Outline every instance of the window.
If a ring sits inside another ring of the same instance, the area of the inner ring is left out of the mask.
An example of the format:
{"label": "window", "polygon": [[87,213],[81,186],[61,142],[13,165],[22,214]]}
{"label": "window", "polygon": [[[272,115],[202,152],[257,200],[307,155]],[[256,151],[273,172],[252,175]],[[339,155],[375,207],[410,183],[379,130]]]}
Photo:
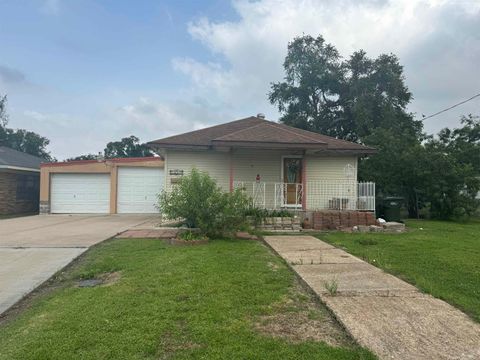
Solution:
{"label": "window", "polygon": [[28,175],[18,174],[16,176],[16,197],[17,201],[37,201],[39,196],[39,176]]}

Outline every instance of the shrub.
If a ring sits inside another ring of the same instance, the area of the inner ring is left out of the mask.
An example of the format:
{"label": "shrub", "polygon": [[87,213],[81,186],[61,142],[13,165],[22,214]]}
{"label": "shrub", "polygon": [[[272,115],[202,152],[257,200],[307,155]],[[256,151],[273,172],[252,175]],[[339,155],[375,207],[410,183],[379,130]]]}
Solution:
{"label": "shrub", "polygon": [[256,224],[257,225],[261,223],[263,219],[267,218],[268,217],[293,217],[293,213],[289,211],[284,209],[280,210],[273,210],[263,209],[251,206],[246,210],[246,214],[247,216],[252,218],[255,225]]}
{"label": "shrub", "polygon": [[172,190],[168,192],[164,190],[159,196],[159,210],[167,217],[173,219],[184,219],[186,225],[191,228],[199,228],[203,234],[210,236],[219,236],[232,233],[238,230],[245,224],[246,212],[250,201],[244,193],[240,190],[236,190],[230,193],[224,192],[208,174],[193,169],[189,175],[181,178],[178,184],[174,185]]}

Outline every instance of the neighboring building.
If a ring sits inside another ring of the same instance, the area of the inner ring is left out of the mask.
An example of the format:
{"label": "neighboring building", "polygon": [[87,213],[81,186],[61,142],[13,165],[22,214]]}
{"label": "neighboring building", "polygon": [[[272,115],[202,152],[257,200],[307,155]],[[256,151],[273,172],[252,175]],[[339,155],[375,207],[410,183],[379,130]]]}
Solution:
{"label": "neighboring building", "polygon": [[101,160],[86,160],[41,164],[40,212],[44,214],[49,213],[91,213],[104,214],[127,213],[156,213],[157,196],[162,191],[164,184],[164,160],[159,157],[146,157],[142,158],[125,158]]}
{"label": "neighboring building", "polygon": [[39,200],[39,181],[40,165],[43,159],[6,147],[0,145],[0,215],[6,215],[38,212]]}
{"label": "neighboring building", "polygon": [[152,141],[148,144],[165,158],[165,186],[168,191],[177,182],[179,177],[186,174],[193,168],[208,172],[226,192],[241,187],[251,196],[257,206],[267,208],[287,208],[309,210],[375,210],[375,183],[357,183],[358,158],[376,152],[373,148],[265,120],[263,114],[183,134]]}

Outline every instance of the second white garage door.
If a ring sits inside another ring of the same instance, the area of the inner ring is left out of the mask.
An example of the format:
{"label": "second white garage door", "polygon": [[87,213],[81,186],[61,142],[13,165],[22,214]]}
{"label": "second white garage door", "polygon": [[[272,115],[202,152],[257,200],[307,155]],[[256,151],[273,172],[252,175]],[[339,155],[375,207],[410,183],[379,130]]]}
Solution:
{"label": "second white garage door", "polygon": [[77,173],[65,174],[53,174],[51,178],[51,213],[109,213],[110,199],[110,174],[83,174]]}
{"label": "second white garage door", "polygon": [[158,211],[156,207],[158,194],[163,190],[164,182],[164,170],[159,168],[133,167],[118,167],[117,205],[117,213],[157,213]]}

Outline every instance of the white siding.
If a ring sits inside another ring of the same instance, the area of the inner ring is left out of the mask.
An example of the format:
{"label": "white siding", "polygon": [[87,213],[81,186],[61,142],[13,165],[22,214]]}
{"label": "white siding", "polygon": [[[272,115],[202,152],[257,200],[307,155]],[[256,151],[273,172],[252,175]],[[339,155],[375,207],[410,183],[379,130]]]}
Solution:
{"label": "white siding", "polygon": [[288,153],[280,151],[262,150],[238,150],[233,153],[234,179],[236,181],[246,181],[255,182],[257,174],[259,174],[262,182],[281,182],[281,172],[282,162],[281,164],[282,155],[288,155]]}
{"label": "white siding", "polygon": [[[329,209],[329,200],[333,200],[332,194],[336,194],[342,198],[348,198],[351,203],[356,197],[357,188],[356,184],[357,178],[357,157],[350,156],[348,157],[324,157],[308,155],[306,158],[306,175],[307,179],[306,190],[306,203],[307,209]],[[354,167],[354,176],[350,178],[346,178],[345,169],[348,164]]]}
{"label": "white siding", "polygon": [[[233,176],[235,182],[244,182],[251,187],[256,180],[256,176],[260,174],[261,182],[265,182],[265,199],[267,207],[273,207],[275,199],[275,183],[282,182],[282,156],[296,156],[299,152],[284,150],[258,150],[237,149],[233,153],[209,151],[178,151],[168,150],[166,157],[165,177],[167,190],[171,187],[171,179],[176,176],[169,175],[170,170],[183,170],[185,175],[194,167],[202,171],[208,172],[224,190],[228,191],[230,183],[230,163],[233,163]],[[356,183],[357,177],[357,156],[324,156],[306,155],[306,177],[307,187],[306,191],[307,209],[311,209],[323,207],[328,209],[328,201],[332,199],[331,194],[320,193],[312,184],[323,180],[334,184],[349,180]],[[349,164],[354,167],[354,177],[347,179],[345,173],[345,167]],[[356,185],[353,190],[347,189],[349,195],[356,197]],[[338,193],[337,189],[333,189]]]}
{"label": "white siding", "polygon": [[307,181],[324,180],[330,180],[347,179],[344,171],[345,167],[349,164],[355,168],[354,177],[349,180],[357,180],[357,157],[323,157],[307,155],[306,160]]}
{"label": "white siding", "polygon": [[170,175],[170,170],[183,170],[186,176],[191,170],[193,168],[209,173],[210,176],[216,180],[218,185],[228,192],[229,188],[229,183],[230,175],[229,171],[230,167],[230,159],[228,153],[211,151],[199,151],[195,152],[191,151],[186,151],[168,150],[166,154],[166,165],[165,170],[166,186],[167,190],[171,188],[171,179],[177,177]]}

